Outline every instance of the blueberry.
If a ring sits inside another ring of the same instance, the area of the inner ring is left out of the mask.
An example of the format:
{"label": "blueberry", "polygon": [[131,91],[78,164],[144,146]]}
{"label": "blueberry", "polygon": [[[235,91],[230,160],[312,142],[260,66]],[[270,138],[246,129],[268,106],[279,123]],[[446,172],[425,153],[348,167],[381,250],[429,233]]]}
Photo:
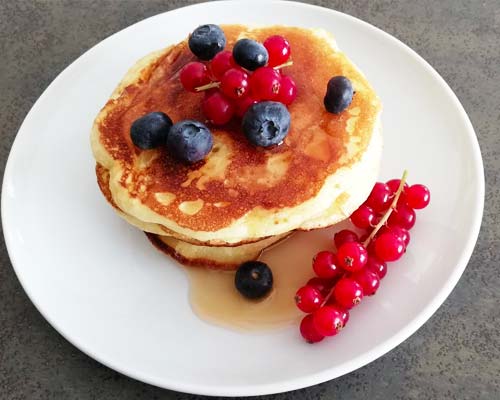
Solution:
{"label": "blueberry", "polygon": [[257,146],[267,147],[281,143],[288,133],[290,126],[290,114],[286,106],[279,102],[269,101],[264,101],[252,105],[246,112],[242,121],[242,129],[248,140],[253,144]]}
{"label": "blueberry", "polygon": [[212,59],[215,55],[223,50],[226,44],[225,34],[219,26],[212,24],[198,26],[191,34],[188,41],[189,47],[193,54],[197,56],[199,59],[207,61]]}
{"label": "blueberry", "polygon": [[324,104],[327,111],[331,113],[338,114],[343,111],[351,104],[354,92],[353,87],[351,81],[347,78],[343,76],[337,76],[330,79],[327,85],[327,90],[326,94],[324,98]]}
{"label": "blueberry", "polygon": [[161,144],[165,143],[171,127],[172,127],[172,120],[164,112],[152,112],[141,117],[134,121],[130,129],[131,138],[134,145],[142,149],[151,149],[157,147]]}
{"label": "blueberry", "polygon": [[167,143],[167,147],[172,156],[173,156],[181,161],[191,164],[202,160],[211,150],[213,146],[213,138],[209,129],[203,124],[194,120],[183,120],[173,125],[168,136]]}
{"label": "blueberry", "polygon": [[264,297],[271,291],[273,284],[273,277],[271,269],[265,263],[258,261],[247,261],[240,265],[235,276],[235,285],[237,290],[245,297],[251,299],[258,299]]}
{"label": "blueberry", "polygon": [[260,43],[250,39],[240,39],[234,44],[232,55],[237,64],[248,70],[252,71],[267,64],[269,57],[267,49]]}

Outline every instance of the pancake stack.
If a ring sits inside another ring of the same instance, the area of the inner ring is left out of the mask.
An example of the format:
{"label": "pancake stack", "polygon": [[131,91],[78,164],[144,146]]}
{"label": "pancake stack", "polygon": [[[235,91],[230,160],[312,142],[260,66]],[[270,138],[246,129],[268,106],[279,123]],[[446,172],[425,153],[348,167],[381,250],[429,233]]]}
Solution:
{"label": "pancake stack", "polygon": [[[185,41],[144,57],[131,68],[98,115],[92,128],[91,143],[96,162],[96,173],[99,186],[106,199],[123,219],[145,232],[154,244],[184,264],[220,269],[235,269],[241,262],[256,259],[264,249],[279,242],[295,231],[323,228],[344,220],[366,199],[377,177],[382,147],[380,124],[380,101],[364,76],[336,46],[333,38],[327,31],[277,26],[251,29],[238,25],[222,26],[230,50],[238,39],[246,37],[262,42],[269,36],[278,34],[287,38],[291,45],[293,65],[286,67],[285,73],[293,77],[298,89],[298,97],[289,107],[291,118],[290,131],[281,145],[268,148],[255,147],[244,137],[238,119],[221,127],[208,124],[214,139],[213,149],[204,161],[193,165],[180,164],[162,147],[151,150],[142,150],[134,146],[130,137],[130,126],[138,118],[152,111],[163,111],[175,122],[185,119],[206,120],[200,108],[204,93],[191,93],[184,90],[179,79],[179,73],[183,66],[196,59]],[[339,115],[328,113],[323,104],[327,81],[338,74],[348,77],[354,86],[355,94],[349,107]]]}

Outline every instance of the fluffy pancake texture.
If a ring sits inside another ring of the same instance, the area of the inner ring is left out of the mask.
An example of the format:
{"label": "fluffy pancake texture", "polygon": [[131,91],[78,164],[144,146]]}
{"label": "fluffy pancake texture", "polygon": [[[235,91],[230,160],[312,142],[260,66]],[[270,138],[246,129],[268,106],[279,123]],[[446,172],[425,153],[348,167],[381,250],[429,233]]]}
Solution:
{"label": "fluffy pancake texture", "polygon": [[[109,184],[105,185],[115,206],[130,222],[146,231],[204,245],[231,246],[285,233],[297,229],[314,229],[330,225],[344,219],[365,200],[376,178],[381,155],[381,138],[379,126],[380,102],[365,77],[336,46],[332,36],[324,31],[279,26],[253,29],[233,25],[223,27],[230,50],[237,39],[247,37],[262,41],[274,34],[283,35],[290,41],[294,65],[284,69],[297,83],[298,96],[289,109],[291,116],[291,129],[283,144],[270,149],[256,148],[244,138],[237,120],[223,127],[209,126],[214,136],[214,148],[204,162],[189,166],[178,163],[162,148],[145,151],[135,148],[130,139],[130,127],[133,121],[148,112],[163,111],[175,122],[185,119],[205,120],[201,110],[203,95],[186,92],[179,82],[179,71],[187,62],[195,60],[185,41],[146,56],[129,71],[95,120],[91,136],[92,147],[96,160],[109,175]],[[322,102],[328,80],[334,75],[344,75],[352,81],[356,92],[349,109],[338,115],[327,113]]]}

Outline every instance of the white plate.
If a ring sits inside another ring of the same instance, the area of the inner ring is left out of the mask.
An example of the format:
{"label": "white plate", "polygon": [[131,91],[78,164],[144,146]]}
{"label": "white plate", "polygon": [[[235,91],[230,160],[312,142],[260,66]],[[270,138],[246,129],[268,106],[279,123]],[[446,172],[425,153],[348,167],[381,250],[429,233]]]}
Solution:
{"label": "white plate", "polygon": [[[211,395],[254,395],[285,391],[316,384],[355,370],[391,350],[419,328],[440,306],[458,281],[471,255],[481,222],[484,194],[482,161],[475,133],[460,103],[441,77],[419,56],[396,39],[369,24],[340,13],[298,3],[266,2],[258,7],[255,2],[214,2],[187,7],[146,19],[106,39],[79,58],[57,77],[32,108],[18,133],[6,167],[2,196],[2,215],[5,238],[14,268],[28,296],[48,321],[73,344],[98,361],[129,376],[159,386],[180,391]],[[357,63],[374,85],[384,104],[383,120],[385,144],[381,178],[399,177],[404,167],[410,171],[410,181],[426,183],[432,191],[432,205],[419,214],[419,220],[412,233],[412,244],[404,259],[392,267],[378,295],[365,301],[353,314],[347,330],[335,338],[311,347],[299,338],[296,327],[271,333],[243,334],[204,323],[192,313],[187,298],[188,286],[185,274],[154,250],[141,233],[116,217],[97,188],[89,142],[91,122],[127,69],[144,54],[183,39],[196,26],[203,23],[285,24],[330,29],[336,36],[340,47]]]}

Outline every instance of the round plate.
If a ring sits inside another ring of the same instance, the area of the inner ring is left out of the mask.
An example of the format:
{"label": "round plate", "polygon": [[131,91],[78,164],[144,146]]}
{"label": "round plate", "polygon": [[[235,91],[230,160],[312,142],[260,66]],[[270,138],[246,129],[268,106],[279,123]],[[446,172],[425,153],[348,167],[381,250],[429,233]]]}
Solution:
{"label": "round plate", "polygon": [[[291,2],[265,2],[265,14],[252,2],[229,2],[199,4],[149,18],[113,35],[84,54],[59,75],[34,105],[19,131],[6,166],[2,196],[2,214],[5,239],[14,268],[26,292],[41,313],[64,337],[96,360],[131,377],[169,389],[208,395],[256,395],[292,390],[329,380],[354,370],[385,354],[418,329],[440,306],[456,284],[469,259],[478,235],[484,199],[483,167],[477,140],[469,119],[451,89],[423,59],[399,41],[375,27],[347,15],[317,7]],[[425,183],[432,191],[432,204],[418,215],[419,220],[412,232],[412,243],[405,257],[392,267],[378,295],[363,302],[352,314],[348,328],[341,335],[313,346],[302,342],[296,326],[272,332],[245,334],[207,324],[193,315],[188,302],[188,283],[183,271],[151,247],[144,235],[118,218],[104,200],[97,187],[88,135],[94,118],[128,68],[143,55],[181,40],[197,25],[208,22],[259,25],[282,24],[330,29],[344,52],[363,70],[381,97],[384,107],[383,120],[385,147],[380,178],[399,177],[405,168],[409,170],[409,181]]]}

